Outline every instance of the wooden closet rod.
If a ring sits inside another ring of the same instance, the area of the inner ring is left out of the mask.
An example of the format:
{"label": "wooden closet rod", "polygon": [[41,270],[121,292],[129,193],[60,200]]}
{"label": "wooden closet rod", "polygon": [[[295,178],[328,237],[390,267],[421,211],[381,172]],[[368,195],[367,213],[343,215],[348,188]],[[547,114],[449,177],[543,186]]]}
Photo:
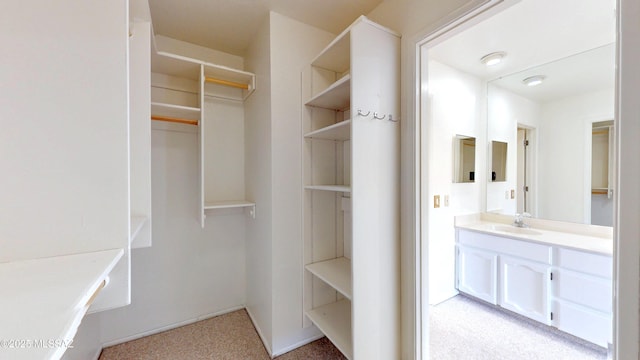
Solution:
{"label": "wooden closet rod", "polygon": [[246,90],[250,89],[248,84],[239,83],[231,81],[225,80],[209,77],[205,77],[205,81],[228,86],[242,89]]}
{"label": "wooden closet rod", "polygon": [[178,123],[192,125],[198,125],[198,121],[196,120],[185,119],[169,117],[162,116],[152,115],[150,120]]}

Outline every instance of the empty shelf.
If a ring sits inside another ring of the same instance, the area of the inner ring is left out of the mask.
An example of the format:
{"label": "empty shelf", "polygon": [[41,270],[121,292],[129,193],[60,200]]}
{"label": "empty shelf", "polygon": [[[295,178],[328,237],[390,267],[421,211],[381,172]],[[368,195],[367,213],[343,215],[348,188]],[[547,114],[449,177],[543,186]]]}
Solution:
{"label": "empty shelf", "polygon": [[331,286],[349,299],[351,299],[352,286],[351,285],[351,261],[343,257],[315,263],[306,265],[305,268],[310,272]]}
{"label": "empty shelf", "polygon": [[342,300],[325,305],[306,312],[306,314],[311,320],[331,341],[347,358],[351,359],[353,356],[351,332],[351,304],[349,300]]}
{"label": "empty shelf", "polygon": [[306,105],[328,109],[335,110],[343,110],[349,108],[350,104],[350,83],[351,75],[345,75],[326,89],[313,97],[313,98],[306,103]]}
{"label": "empty shelf", "polygon": [[[10,295],[0,297],[0,316],[2,323],[0,330],[0,339],[6,340],[11,339],[29,341],[30,346],[11,348],[0,348],[2,359],[60,359],[66,349],[65,345],[71,345],[77,329],[95,296],[104,285],[106,279],[124,253],[123,248],[93,252],[28,260],[6,262],[0,264],[0,282]],[[51,346],[47,344],[48,339],[56,339],[59,346]]]}
{"label": "empty shelf", "polygon": [[345,120],[329,126],[319,129],[313,131],[306,134],[305,135],[306,138],[318,139],[337,140],[349,140],[351,135],[351,120]]}
{"label": "empty shelf", "polygon": [[348,185],[309,185],[304,187],[306,188],[304,189],[311,190],[329,191],[338,192],[345,192],[350,193],[352,188]]}
{"label": "empty shelf", "polygon": [[203,209],[218,209],[233,208],[252,207],[256,204],[245,200],[238,200],[236,201],[224,201],[206,202]]}

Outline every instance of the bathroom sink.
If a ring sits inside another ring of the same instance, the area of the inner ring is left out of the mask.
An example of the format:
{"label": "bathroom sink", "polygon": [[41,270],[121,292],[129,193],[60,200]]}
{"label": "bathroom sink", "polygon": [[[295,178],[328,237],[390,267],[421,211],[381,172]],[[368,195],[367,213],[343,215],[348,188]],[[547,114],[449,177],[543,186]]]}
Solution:
{"label": "bathroom sink", "polygon": [[542,233],[538,231],[528,228],[522,228],[509,225],[493,225],[493,224],[488,226],[488,229],[496,231],[511,233],[515,234],[528,235],[541,235]]}

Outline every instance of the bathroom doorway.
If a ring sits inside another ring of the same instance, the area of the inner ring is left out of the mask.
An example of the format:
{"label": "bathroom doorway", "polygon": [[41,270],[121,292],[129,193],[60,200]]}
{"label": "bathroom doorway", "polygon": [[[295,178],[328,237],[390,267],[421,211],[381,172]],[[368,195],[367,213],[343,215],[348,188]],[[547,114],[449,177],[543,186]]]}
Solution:
{"label": "bathroom doorway", "polygon": [[[539,116],[544,109],[533,100],[519,94],[508,94],[513,101],[506,103],[502,101],[505,97],[487,101],[494,93],[503,91],[504,87],[492,82],[526,70],[598,48],[615,48],[615,20],[592,21],[585,13],[575,14],[576,9],[585,9],[585,3],[577,0],[550,1],[544,0],[524,0],[500,5],[502,9],[484,20],[497,18],[501,13],[513,23],[519,23],[528,30],[527,34],[517,33],[504,24],[473,20],[462,29],[456,29],[437,39],[423,45],[420,50],[420,77],[422,93],[420,104],[422,151],[421,179],[427,183],[422,194],[422,234],[429,260],[455,259],[454,216],[491,211],[507,214],[526,212],[541,215],[539,209],[548,209],[538,199],[537,190],[541,185],[536,176],[541,176],[536,163],[541,161],[533,149],[544,146],[543,137],[554,130],[539,130],[535,115],[528,119],[506,116],[513,112],[513,103]],[[476,137],[476,162],[474,183],[455,183],[448,178],[452,172],[447,164],[451,160],[444,156],[437,144],[445,143],[457,134]],[[442,268],[433,261],[428,261],[421,278],[429,280],[428,303],[432,305],[443,303],[456,296],[455,267]],[[505,163],[507,175],[504,179],[493,179],[491,142],[507,143],[509,148]],[[591,36],[579,22],[585,19],[591,24],[606,24],[612,31],[597,30],[598,36]],[[521,44],[519,50],[503,51],[499,42],[500,34]],[[504,68],[488,68],[482,59],[494,55],[503,61]],[[562,149],[562,143],[550,146],[544,154],[549,160]],[[466,31],[483,34],[472,43],[458,35]],[[560,19],[558,28],[550,26],[549,12]],[[554,176],[545,177],[545,182],[563,182],[558,171]],[[529,148],[515,146],[519,137],[523,140],[529,140]],[[475,45],[486,44],[486,51],[474,55]],[[611,8],[595,10],[593,14],[609,14],[615,9]],[[577,29],[577,35],[560,34],[567,28]],[[500,114],[499,121],[491,121],[489,111]],[[554,220],[582,222],[583,209],[578,220],[560,218]],[[563,36],[574,39],[564,45],[558,42]],[[582,168],[572,172],[582,182]],[[583,135],[581,131],[576,133],[566,132],[563,136]],[[582,36],[595,41],[575,41]],[[515,16],[523,6],[527,9],[519,12],[525,17]],[[532,87],[521,78],[520,85]],[[544,19],[535,26],[535,19]],[[488,35],[492,29],[496,35]],[[566,166],[565,171],[573,170]],[[529,186],[528,194],[524,189]],[[581,167],[585,161],[579,161]]]}

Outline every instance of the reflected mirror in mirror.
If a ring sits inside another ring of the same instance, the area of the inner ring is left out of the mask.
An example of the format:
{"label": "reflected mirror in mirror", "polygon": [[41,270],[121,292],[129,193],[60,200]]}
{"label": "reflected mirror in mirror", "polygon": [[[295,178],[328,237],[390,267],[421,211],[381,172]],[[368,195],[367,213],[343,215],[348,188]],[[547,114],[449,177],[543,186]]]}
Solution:
{"label": "reflected mirror in mirror", "polygon": [[453,180],[454,183],[467,183],[475,181],[475,177],[476,141],[475,137],[471,137],[462,135],[456,135],[453,140],[453,171],[454,169]]}
{"label": "reflected mirror in mirror", "polygon": [[506,181],[507,159],[507,143],[498,141],[492,141],[491,154],[492,154],[491,169],[491,182],[502,182]]}

